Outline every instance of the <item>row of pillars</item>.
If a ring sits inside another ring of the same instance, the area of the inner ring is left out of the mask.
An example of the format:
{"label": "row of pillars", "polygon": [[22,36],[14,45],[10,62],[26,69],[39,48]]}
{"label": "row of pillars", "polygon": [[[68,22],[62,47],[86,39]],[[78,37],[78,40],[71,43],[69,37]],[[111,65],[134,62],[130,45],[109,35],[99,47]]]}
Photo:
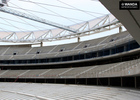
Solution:
{"label": "row of pillars", "polygon": [[11,79],[13,78],[5,78],[1,79],[0,77],[0,82],[29,82],[33,83],[31,82],[36,83],[53,83],[58,84],[56,83],[60,84],[58,83],[65,84],[77,84],[90,85],[105,86],[114,86],[125,87],[140,88],[140,77],[134,76],[136,77],[125,77],[109,78],[85,78],[81,79],[77,78],[69,79],[56,79],[58,78],[54,79],[41,79],[37,78],[39,79],[34,78],[30,79],[32,78],[24,78],[20,79],[19,77],[19,79],[15,78]]}

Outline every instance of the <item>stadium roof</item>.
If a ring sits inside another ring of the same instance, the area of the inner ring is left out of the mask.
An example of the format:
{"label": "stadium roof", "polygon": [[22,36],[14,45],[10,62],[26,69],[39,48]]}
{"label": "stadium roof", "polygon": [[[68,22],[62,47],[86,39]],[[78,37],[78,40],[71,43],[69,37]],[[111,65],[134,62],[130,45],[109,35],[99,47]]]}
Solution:
{"label": "stadium roof", "polygon": [[[48,41],[61,40],[75,38],[88,35],[105,31],[119,27],[122,25],[113,15],[108,14],[108,11],[102,6],[98,0],[93,1],[89,0],[83,1],[85,0],[79,0],[75,1],[71,0],[66,2],[62,0],[51,1],[41,0],[37,2],[35,2],[31,0],[25,1],[27,0],[20,0],[15,2],[11,0],[12,1],[8,2],[8,6],[4,6],[0,8],[1,17],[0,18],[1,25],[0,30],[0,42],[14,42],[18,43],[18,42],[22,43],[29,42],[43,42]],[[79,5],[85,5],[81,7],[90,8],[92,9],[85,10],[81,9]],[[75,6],[73,2],[77,2]],[[47,10],[51,12],[51,14],[48,13]],[[49,26],[54,26],[58,28],[51,27]],[[28,7],[24,8],[26,4]],[[53,17],[48,16],[49,15],[53,15]],[[61,17],[61,19],[56,18],[57,17]],[[22,24],[26,24],[26,26],[24,25],[19,25]],[[52,7],[54,8],[50,8],[50,6]],[[63,15],[65,12],[65,16]],[[71,23],[74,22],[74,24]],[[63,8],[64,10],[61,9]],[[41,27],[46,27],[44,28]]]}
{"label": "stadium roof", "polygon": [[138,43],[140,44],[140,10],[120,10],[119,6],[119,2],[122,1],[140,1],[140,0],[100,0],[101,3],[115,16],[124,26],[129,32]]}

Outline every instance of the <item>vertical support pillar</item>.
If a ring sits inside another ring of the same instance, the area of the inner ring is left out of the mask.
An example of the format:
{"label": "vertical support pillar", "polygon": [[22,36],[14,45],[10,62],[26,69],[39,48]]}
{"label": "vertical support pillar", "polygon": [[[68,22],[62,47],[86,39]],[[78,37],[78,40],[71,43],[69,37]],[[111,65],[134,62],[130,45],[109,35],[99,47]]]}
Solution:
{"label": "vertical support pillar", "polygon": [[41,47],[43,47],[43,42],[40,43]]}
{"label": "vertical support pillar", "polygon": [[80,37],[79,38],[78,36],[77,41],[80,42]]}
{"label": "vertical support pillar", "polygon": [[98,77],[97,79],[97,86],[98,84]]}
{"label": "vertical support pillar", "polygon": [[85,79],[86,82],[86,86],[87,84],[87,77],[86,80]]}
{"label": "vertical support pillar", "polygon": [[66,83],[66,79],[64,79],[65,81],[65,85]]}
{"label": "vertical support pillar", "polygon": [[108,78],[108,86],[110,86],[110,78]]}
{"label": "vertical support pillar", "polygon": [[74,60],[74,56],[72,56],[72,62]]}
{"label": "vertical support pillar", "polygon": [[46,79],[44,79],[45,84],[46,83]]}
{"label": "vertical support pillar", "polygon": [[121,76],[121,87],[123,87],[123,80]]}
{"label": "vertical support pillar", "polygon": [[122,31],[122,27],[120,25],[119,29],[119,33],[123,32]]}
{"label": "vertical support pillar", "polygon": [[135,85],[135,88],[137,88],[137,79],[135,75],[134,79],[135,83],[134,81]]}

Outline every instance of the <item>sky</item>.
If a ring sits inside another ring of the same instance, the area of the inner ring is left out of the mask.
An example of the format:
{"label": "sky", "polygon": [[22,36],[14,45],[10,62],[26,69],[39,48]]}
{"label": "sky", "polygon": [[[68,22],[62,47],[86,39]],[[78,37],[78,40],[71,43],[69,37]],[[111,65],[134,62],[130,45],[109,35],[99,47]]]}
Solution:
{"label": "sky", "polygon": [[[34,17],[35,16],[37,16],[46,20],[57,23],[63,25],[68,26],[76,24],[98,18],[98,17],[105,16],[105,15],[111,13],[97,0],[9,0],[7,8],[13,9],[28,14],[29,14]],[[53,29],[54,27],[47,25],[46,25],[33,21],[23,18],[0,12],[0,31],[2,31],[9,32],[7,31],[16,32],[20,31],[24,32],[28,31],[30,32],[40,30],[44,30]],[[46,42],[43,44],[48,45],[55,45],[58,43],[63,43],[76,42],[77,40],[78,39],[74,39],[70,40],[65,40],[65,42],[60,41],[54,42]],[[105,33],[104,33],[87,37],[82,37],[82,40],[91,39],[104,36],[109,34],[113,32],[109,32]],[[6,43],[2,43],[0,44],[4,44]]]}

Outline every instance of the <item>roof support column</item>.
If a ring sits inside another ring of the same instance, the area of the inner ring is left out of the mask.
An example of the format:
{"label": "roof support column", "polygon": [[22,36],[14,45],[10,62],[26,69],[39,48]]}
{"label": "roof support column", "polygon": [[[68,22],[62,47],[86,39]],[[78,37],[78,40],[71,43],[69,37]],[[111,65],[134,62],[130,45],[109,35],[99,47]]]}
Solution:
{"label": "roof support column", "polygon": [[123,32],[122,31],[122,27],[120,25],[119,29],[119,33]]}
{"label": "roof support column", "polygon": [[40,43],[41,47],[43,47],[43,42]]}
{"label": "roof support column", "polygon": [[77,41],[80,42],[80,37],[79,38],[78,36]]}

